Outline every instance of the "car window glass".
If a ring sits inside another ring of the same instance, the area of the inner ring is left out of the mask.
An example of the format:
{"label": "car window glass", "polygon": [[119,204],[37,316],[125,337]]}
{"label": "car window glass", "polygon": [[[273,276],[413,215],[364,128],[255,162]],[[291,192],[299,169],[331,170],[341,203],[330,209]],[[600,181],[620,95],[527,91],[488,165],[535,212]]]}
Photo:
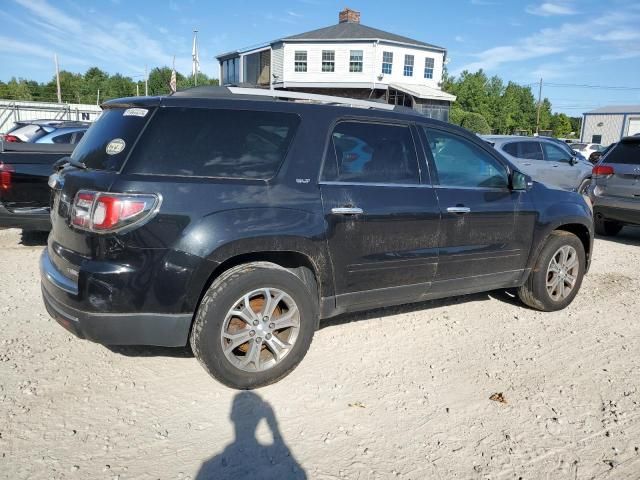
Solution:
{"label": "car window glass", "polygon": [[283,161],[299,124],[299,116],[289,113],[262,111],[185,108],[163,108],[158,111],[141,137],[126,167],[128,173],[255,179],[269,179],[275,175]]}
{"label": "car window glass", "polygon": [[322,176],[322,180],[365,183],[408,183],[415,184],[419,183],[419,177],[417,161],[412,135],[408,126],[357,122],[340,122],[335,128],[331,136]]}
{"label": "car window glass", "polygon": [[77,143],[81,140],[84,135],[85,132],[83,131],[79,131],[77,132],[76,132],[74,140],[73,138],[73,143]]}
{"label": "car window glass", "polygon": [[68,133],[52,137],[52,142],[55,143],[62,144],[66,144],[71,143],[71,139],[73,134],[73,132],[69,132],[71,133]]}
{"label": "car window glass", "polygon": [[503,150],[513,156],[520,159],[537,160],[543,160],[542,151],[539,142],[531,141],[529,142],[515,142],[509,143],[503,146]]}
{"label": "car window glass", "polygon": [[458,187],[503,188],[508,187],[508,175],[506,167],[488,153],[473,143],[460,137],[436,130],[424,128],[435,165],[440,185]]}
{"label": "car window glass", "polygon": [[547,161],[558,162],[568,162],[570,155],[561,148],[546,142],[542,143],[546,158]]}
{"label": "car window glass", "polygon": [[640,165],[640,142],[636,143],[617,143],[612,150],[610,150],[604,158],[604,163],[611,164],[623,164]]}

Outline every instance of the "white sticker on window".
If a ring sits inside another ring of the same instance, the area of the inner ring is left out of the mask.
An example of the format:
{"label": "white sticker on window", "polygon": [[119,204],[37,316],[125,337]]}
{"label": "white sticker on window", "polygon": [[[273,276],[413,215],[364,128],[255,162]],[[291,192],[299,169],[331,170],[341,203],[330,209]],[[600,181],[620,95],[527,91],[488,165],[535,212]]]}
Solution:
{"label": "white sticker on window", "polygon": [[109,155],[115,155],[123,151],[126,145],[125,141],[123,139],[117,138],[116,138],[107,144],[106,149],[106,153]]}
{"label": "white sticker on window", "polygon": [[143,108],[130,108],[126,110],[125,110],[123,114],[123,116],[132,116],[145,117],[148,112],[148,110]]}

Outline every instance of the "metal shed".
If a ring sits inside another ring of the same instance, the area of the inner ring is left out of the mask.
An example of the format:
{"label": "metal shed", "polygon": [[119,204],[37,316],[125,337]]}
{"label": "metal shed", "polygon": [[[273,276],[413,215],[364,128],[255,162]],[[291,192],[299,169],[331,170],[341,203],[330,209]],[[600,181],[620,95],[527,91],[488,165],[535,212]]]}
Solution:
{"label": "metal shed", "polygon": [[633,135],[640,132],[640,105],[618,105],[602,107],[583,114],[581,141],[584,142],[599,143],[605,146],[618,141],[623,137]]}

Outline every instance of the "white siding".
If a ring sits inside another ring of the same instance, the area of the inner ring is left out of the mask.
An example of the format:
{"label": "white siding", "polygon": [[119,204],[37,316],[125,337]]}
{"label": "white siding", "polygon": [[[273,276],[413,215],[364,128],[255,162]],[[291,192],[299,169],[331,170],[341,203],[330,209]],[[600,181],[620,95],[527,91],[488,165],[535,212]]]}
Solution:
{"label": "white siding", "polygon": [[[290,82],[316,84],[331,83],[370,83],[374,83],[387,85],[391,82],[397,82],[415,85],[426,85],[437,88],[442,76],[443,62],[443,53],[426,51],[426,50],[373,42],[356,42],[348,43],[329,42],[325,43],[284,43],[284,66],[282,79],[286,83]],[[350,50],[363,50],[363,72],[349,72]],[[322,50],[335,50],[335,72],[322,72]],[[295,51],[307,50],[307,72],[294,72],[294,61]],[[393,66],[391,75],[384,75],[381,81],[377,78],[381,74],[383,51],[393,52]],[[403,76],[405,54],[414,55],[414,70],[412,78]],[[434,70],[432,79],[424,79],[424,66],[426,57],[434,58]]]}
{"label": "white siding", "polygon": [[[273,45],[271,53],[272,73],[278,77],[274,80],[277,82],[283,81],[283,66],[284,48],[283,44],[277,44]],[[274,81],[273,78],[273,74],[272,77],[272,81]]]}
{"label": "white siding", "polygon": [[631,136],[640,133],[640,115],[628,115],[625,130],[625,135]]}
{"label": "white siding", "polygon": [[590,114],[583,117],[584,125],[581,140],[584,142],[592,142],[592,135],[602,135],[602,139],[601,143],[605,146],[620,140],[625,116],[622,114],[610,114],[592,115]]}

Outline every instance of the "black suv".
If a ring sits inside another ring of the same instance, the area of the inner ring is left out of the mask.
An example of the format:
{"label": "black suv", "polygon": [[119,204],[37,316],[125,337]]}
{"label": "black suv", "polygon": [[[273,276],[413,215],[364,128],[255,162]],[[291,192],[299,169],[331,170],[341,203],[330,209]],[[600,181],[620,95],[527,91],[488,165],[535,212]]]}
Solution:
{"label": "black suv", "polygon": [[530,307],[545,311],[563,309],[575,298],[589,265],[593,240],[593,221],[589,204],[577,193],[549,189],[520,173],[492,147],[466,130],[385,104],[266,90],[206,87],[162,97],[130,98],[106,102],[103,114],[76,147],[67,165],[49,179],[53,192],[52,231],[41,261],[43,295],[49,314],[77,336],[105,344],[190,345],[207,372],[225,384],[237,388],[255,388],[282,379],[304,358],[320,320],[347,312],[495,289],[518,288],[520,299]]}

